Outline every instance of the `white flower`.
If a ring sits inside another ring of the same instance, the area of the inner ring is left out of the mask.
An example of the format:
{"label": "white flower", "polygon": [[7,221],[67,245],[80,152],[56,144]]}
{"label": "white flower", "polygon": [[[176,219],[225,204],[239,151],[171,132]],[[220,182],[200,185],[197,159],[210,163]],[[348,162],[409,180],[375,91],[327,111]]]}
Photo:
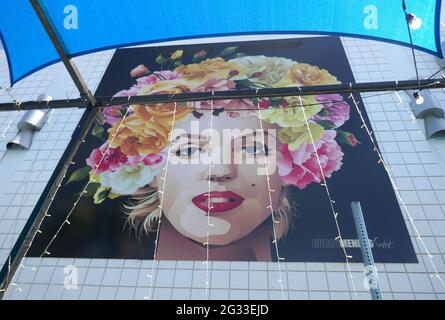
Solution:
{"label": "white flower", "polygon": [[258,78],[260,83],[261,82],[272,86],[275,83],[279,82],[290,70],[292,65],[298,63],[289,59],[277,57],[267,57],[263,55],[258,56],[246,56],[241,58],[237,58],[229,61],[239,64],[243,71],[246,75],[251,76],[257,73],[261,73],[261,76]]}
{"label": "white flower", "polygon": [[160,168],[155,168],[146,166],[142,163],[136,165],[130,166],[125,166],[116,171],[112,172],[107,172],[100,174],[99,179],[102,186],[107,188],[111,188],[111,192],[120,195],[128,195],[132,194],[142,187],[148,184],[153,180],[156,175],[160,173]]}

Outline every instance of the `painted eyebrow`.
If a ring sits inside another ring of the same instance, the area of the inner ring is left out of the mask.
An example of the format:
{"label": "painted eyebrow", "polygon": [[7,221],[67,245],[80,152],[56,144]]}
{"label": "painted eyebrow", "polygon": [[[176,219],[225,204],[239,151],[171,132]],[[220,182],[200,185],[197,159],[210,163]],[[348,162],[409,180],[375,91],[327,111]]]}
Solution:
{"label": "painted eyebrow", "polygon": [[201,139],[202,136],[200,135],[185,134],[181,134],[179,135],[175,138],[175,142],[176,141],[181,138],[184,137],[188,138],[189,139]]}
{"label": "painted eyebrow", "polygon": [[181,145],[189,144],[192,139],[200,142],[198,143],[204,146],[208,144],[209,142],[208,136],[204,136],[207,138],[207,141],[202,139],[205,137],[200,135],[186,134],[182,134],[178,136],[175,139],[174,143],[177,144],[181,142],[181,138],[185,138],[188,139],[181,143]]}

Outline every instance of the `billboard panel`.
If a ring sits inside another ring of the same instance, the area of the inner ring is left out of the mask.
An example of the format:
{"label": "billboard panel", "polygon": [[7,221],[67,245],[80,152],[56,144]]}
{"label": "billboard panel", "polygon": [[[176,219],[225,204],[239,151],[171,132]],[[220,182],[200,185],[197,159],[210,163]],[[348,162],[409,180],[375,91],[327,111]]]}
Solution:
{"label": "billboard panel", "polygon": [[[333,93],[321,96],[279,97],[170,103],[164,104],[107,106],[103,108],[103,123],[96,124],[79,150],[63,184],[59,190],[38,235],[28,255],[39,256],[48,248],[52,257],[185,260],[276,261],[278,256],[289,262],[344,262],[343,245],[351,253],[353,262],[362,260],[351,210],[351,201],[361,201],[376,262],[417,262],[404,220],[389,179],[349,97]],[[121,49],[117,50],[96,92],[98,96],[112,95],[121,96],[210,91],[216,95],[222,90],[318,85],[355,82],[341,40],[335,36],[300,39]],[[337,214],[344,241],[340,241],[333,213]],[[69,223],[57,232],[69,213]],[[325,180],[329,188],[329,197],[326,191]]]}

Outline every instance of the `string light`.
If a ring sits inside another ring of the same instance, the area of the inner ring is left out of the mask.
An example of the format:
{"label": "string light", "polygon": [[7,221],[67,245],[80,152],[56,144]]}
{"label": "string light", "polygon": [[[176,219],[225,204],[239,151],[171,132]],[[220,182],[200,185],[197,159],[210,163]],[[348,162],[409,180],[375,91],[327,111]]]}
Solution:
{"label": "string light", "polygon": [[21,107],[22,101],[18,99],[16,99],[12,91],[14,89],[11,87],[3,88],[5,87],[0,87],[1,90],[2,88],[9,97],[10,97],[13,102],[15,107],[20,111],[24,111]]}
{"label": "string light", "polygon": [[411,121],[411,123],[415,123],[416,119],[412,112],[412,111],[409,105],[407,105],[397,91],[394,92],[394,93],[398,101],[397,100],[397,105],[400,106],[404,106],[405,111],[407,112],[410,117]]}
{"label": "string light", "polygon": [[[213,118],[214,104],[212,99],[210,102],[211,107],[210,116],[210,128],[209,147],[209,151],[210,157],[208,173],[208,186],[207,203],[208,207],[207,214],[207,222],[208,226],[206,243],[203,244],[206,246],[206,260],[204,263],[206,266],[206,282],[205,295],[205,299],[208,300],[210,291],[209,288],[209,278],[210,273],[209,266],[209,256],[210,234],[210,229],[213,225],[210,224],[210,215],[212,207],[211,206],[211,184],[212,176],[213,144]],[[215,94],[212,90],[212,96]]]}
{"label": "string light", "polygon": [[[45,248],[43,253],[39,256],[42,257],[46,255],[51,255],[49,249],[54,241],[57,237],[65,225],[66,224],[70,224],[69,219],[74,212],[78,204],[85,193],[90,184],[94,182],[93,177],[96,176],[98,169],[102,163],[105,159],[106,155],[118,134],[123,125],[123,124],[129,113],[132,108],[131,104],[127,109],[115,133],[111,139],[106,149],[102,154],[102,156],[99,162],[93,172],[92,176],[91,174],[87,183],[80,193],[72,208],[70,210],[66,218],[62,223],[58,229]],[[81,139],[81,143],[85,143],[85,139]],[[45,213],[46,214],[50,207],[48,207]],[[53,196],[52,201],[55,200]],[[44,220],[42,218],[41,222]]]}
{"label": "string light", "polygon": [[[2,137],[5,137],[7,130],[9,130],[11,125],[18,114],[18,111],[24,111],[21,107],[21,101],[14,98],[11,92],[12,88],[2,88],[9,94],[17,107],[17,109],[13,115],[14,119],[9,123],[7,129],[3,132]],[[53,196],[50,200],[49,204],[43,218],[38,225],[37,230],[34,234],[25,251],[26,252],[24,256],[26,256],[26,254],[29,250],[34,240],[37,233],[43,233],[40,229],[41,226],[45,217],[49,217],[52,216],[48,214],[49,208],[50,208],[55,197]],[[430,261],[433,266],[435,273],[432,277],[437,277],[441,282],[444,287],[445,286],[439,274],[438,273],[434,263],[432,260],[432,255],[428,253],[428,257],[430,258]],[[50,243],[47,248],[51,245],[65,224],[69,224],[68,217],[62,225],[58,230],[56,234],[52,239]],[[72,214],[80,199],[84,193],[82,191],[79,198],[75,203],[75,205],[70,212],[68,216]],[[386,95],[391,93],[384,93],[363,97],[364,99],[373,97]],[[391,180],[391,176],[389,173],[390,169],[386,167],[382,158],[378,162],[383,164]],[[300,100],[300,106],[297,107],[303,107],[303,113],[305,106],[309,106],[312,104],[303,105],[302,103],[301,96],[299,96]],[[440,82],[436,82],[428,85],[423,86],[422,88],[426,88],[437,84]],[[48,123],[51,123],[51,118],[55,109],[51,109],[51,111]],[[130,105],[122,121],[123,122],[128,114],[128,112],[132,106]],[[362,127],[366,128],[367,132],[372,135],[372,132],[370,132],[365,123]],[[56,194],[61,186],[59,182],[56,189],[54,194]],[[50,256],[50,252],[47,250],[45,250],[41,257],[46,254]],[[422,239],[419,234],[419,238],[425,250],[426,248]],[[87,185],[83,191],[87,188],[90,183],[95,181],[91,178]],[[61,182],[66,176],[66,170],[65,173],[60,180]],[[159,218],[157,238],[158,237],[159,231],[160,220]],[[278,261],[283,260],[277,253]],[[406,213],[409,215],[409,213],[405,205],[404,206]],[[273,215],[272,217],[274,224],[278,223],[278,221],[274,220]],[[20,263],[20,267],[24,268],[25,267],[23,263]],[[242,110],[259,110],[258,109],[239,109]],[[334,217],[337,219],[338,213],[334,213]],[[176,114],[176,101],[175,103],[175,111],[174,118]],[[68,166],[76,163],[74,162],[70,162]],[[6,289],[0,289],[0,292],[4,292]],[[120,126],[117,131],[113,138],[113,140],[119,130]],[[394,188],[397,192],[398,189],[394,184]],[[157,242],[156,242],[155,254],[156,256]],[[276,237],[273,243],[277,244]],[[147,275],[148,277],[153,278],[153,275]],[[415,229],[417,234],[419,232],[416,227]],[[351,90],[351,97],[354,99],[353,95]],[[287,108],[293,108],[296,106],[290,106]],[[327,187],[326,183],[321,185]],[[401,97],[397,93],[396,91],[396,96]],[[412,223],[413,223],[411,216],[409,216]],[[80,142],[85,143],[85,139]],[[103,162],[103,157],[102,159],[99,163]],[[399,198],[400,194],[396,192]],[[14,286],[18,286],[15,284],[10,284]],[[378,149],[374,150],[379,153]],[[319,160],[317,152],[317,160]],[[36,270],[34,266],[32,270]],[[280,270],[280,278],[281,276],[281,268]],[[358,108],[357,104],[355,108]],[[393,179],[392,181],[393,185],[394,183]],[[161,213],[159,217],[161,219]],[[278,248],[276,245],[276,251]],[[348,268],[349,272],[350,272],[349,266]],[[269,191],[272,192],[271,188]],[[262,126],[262,122],[260,121],[260,122]],[[372,136],[369,137],[372,139]],[[174,127],[174,120],[173,125]],[[263,137],[264,140],[264,134]],[[351,276],[352,279],[352,273]],[[355,293],[355,287],[354,290]],[[341,235],[340,238],[341,240]],[[349,257],[351,256],[346,256]],[[348,260],[347,263],[348,265]],[[278,281],[281,282],[283,281]],[[213,100],[212,101],[213,104]],[[164,179],[165,182],[165,178]]]}
{"label": "string light", "polygon": [[[9,255],[8,258],[8,271],[6,277],[5,283],[8,283],[8,281],[11,275],[10,273],[11,269],[11,255]],[[0,288],[0,292],[4,292],[6,291],[6,287],[2,288]],[[21,291],[21,289],[22,288],[18,287],[19,291]],[[18,285],[14,283],[15,287],[16,286]],[[12,282],[11,285],[13,284]]]}
{"label": "string light", "polygon": [[[322,181],[322,185],[325,189],[329,202],[332,214],[334,218],[335,223],[338,235],[336,238],[339,242],[345,257],[347,270],[350,278],[353,291],[357,298],[357,294],[356,290],[353,276],[349,261],[353,257],[348,254],[344,245],[343,244],[343,239],[338,219],[339,214],[336,210],[334,206],[335,202],[332,198],[323,169],[317,150],[313,136],[309,125],[309,121],[304,106],[302,109],[305,121],[305,125],[308,131],[310,137],[311,143],[313,147],[315,156],[321,173]],[[302,104],[302,99],[299,95],[300,104]]]}
{"label": "string light", "polygon": [[282,298],[284,301],[285,297],[283,283],[282,270],[281,261],[284,261],[284,258],[280,257],[278,246],[278,240],[276,228],[276,225],[279,224],[279,221],[275,219],[275,214],[273,208],[272,194],[272,189],[270,183],[269,162],[265,147],[265,134],[263,125],[261,112],[260,103],[259,99],[257,99],[257,108],[260,126],[262,140],[263,150],[264,154],[266,154],[265,159],[265,168],[267,181],[269,200],[269,205],[265,208],[270,210],[271,214],[273,234],[274,238],[273,243],[275,247],[275,252],[276,252],[279,277],[278,280],[281,290]]}
{"label": "string light", "polygon": [[7,137],[6,136],[7,132],[10,130],[12,125],[15,121],[20,112],[18,111],[24,111],[21,107],[22,101],[17,99],[16,98],[13,94],[12,92],[12,88],[11,87],[7,88],[0,87],[0,89],[3,89],[6,94],[10,97],[13,102],[16,109],[13,114],[11,120],[9,121],[7,126],[2,133],[2,138],[0,141],[3,142],[3,139]]}
{"label": "string light", "polygon": [[172,123],[171,130],[169,134],[169,145],[167,154],[166,163],[165,167],[163,168],[164,174],[162,178],[163,182],[162,191],[158,190],[158,193],[162,194],[162,197],[159,197],[160,203],[158,207],[159,210],[155,243],[152,265],[150,274],[147,274],[147,276],[150,280],[150,283],[148,295],[143,298],[146,300],[150,300],[152,295],[154,280],[153,281],[156,260],[159,240],[160,229],[162,218],[162,213],[164,202],[164,194],[167,181],[167,177],[169,165],[169,161],[171,149],[171,146],[173,142],[173,132],[175,127],[177,107],[177,102],[174,102],[174,109],[172,119]]}
{"label": "string light", "polygon": [[15,122],[17,117],[19,113],[16,109],[13,114],[11,119],[8,123],[8,124],[2,133],[2,138],[1,142],[3,142],[6,137],[6,136],[8,132],[11,128],[13,123]]}
{"label": "string light", "polygon": [[366,131],[377,155],[379,159],[378,163],[382,164],[387,174],[392,185],[396,195],[404,210],[412,227],[414,232],[417,239],[420,243],[423,249],[426,253],[430,262],[435,274],[429,275],[437,278],[445,289],[445,284],[439,273],[437,268],[433,260],[434,256],[430,253],[425,244],[415,223],[414,224],[414,219],[404,201],[402,197],[398,187],[393,177],[390,169],[385,162],[381,153],[374,138],[371,130],[370,130],[358,105],[359,104],[356,100],[352,92],[349,97],[352,101],[359,115],[363,125],[362,126]]}
{"label": "string light", "polygon": [[[25,257],[29,251],[37,235],[42,233],[41,227],[46,217],[51,217],[48,213],[49,210],[61,185],[61,181],[66,177],[67,170],[71,164],[75,164],[74,162],[70,162],[63,171],[64,173],[57,184],[54,194],[49,200],[46,211],[44,212],[43,217],[40,221],[38,225],[34,230],[33,234],[30,241],[28,242],[28,237],[23,243],[28,243],[24,253],[23,257]],[[78,199],[76,200],[67,217],[55,234],[48,245],[40,256],[41,258],[45,255],[51,255],[49,248],[54,241],[55,240],[65,224],[69,224],[69,218],[74,211],[81,198],[88,187],[94,180],[90,176],[90,179],[80,194]],[[125,114],[120,123],[118,128],[111,141],[113,141],[117,135],[132,106],[129,106]],[[104,160],[107,150],[103,153],[100,161],[94,172],[95,176],[97,169]],[[31,270],[35,271],[37,270],[34,265]],[[26,266],[22,263],[19,265],[23,268]],[[81,139],[81,143],[85,143],[85,139]],[[9,273],[11,270],[9,267]]]}
{"label": "string light", "polygon": [[[29,199],[30,195],[26,190],[28,186],[28,182],[24,176],[17,189],[20,193],[20,189],[24,188],[22,203],[27,203],[28,199]],[[12,260],[11,253],[8,257],[8,274],[6,278],[9,279],[11,271],[11,258]],[[47,122],[47,126],[46,124],[41,132],[48,131],[52,127],[52,123]],[[29,165],[30,170],[33,170],[38,156],[35,156],[32,161],[30,167]],[[36,234],[35,233],[31,240],[30,245],[26,248],[24,256],[25,258],[27,254]],[[41,150],[46,140],[42,139],[39,146],[36,150]],[[18,265],[23,269],[25,268],[23,261]],[[17,290],[21,291],[21,287],[16,284]],[[2,288],[4,289],[0,289],[0,292],[5,292],[7,288]],[[34,271],[37,269],[33,265],[32,270]],[[36,232],[42,233],[39,228]],[[48,110],[49,108],[49,101],[47,101]],[[16,111],[16,115],[20,112]],[[5,285],[9,282],[5,281]],[[11,120],[9,126],[13,120]],[[46,213],[45,216],[49,216]],[[25,196],[28,195],[28,197]]]}

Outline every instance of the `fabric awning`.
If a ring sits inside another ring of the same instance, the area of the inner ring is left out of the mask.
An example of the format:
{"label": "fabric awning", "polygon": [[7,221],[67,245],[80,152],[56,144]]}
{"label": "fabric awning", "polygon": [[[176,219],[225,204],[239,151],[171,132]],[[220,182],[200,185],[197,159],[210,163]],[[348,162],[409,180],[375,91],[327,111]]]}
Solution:
{"label": "fabric awning", "polygon": [[[331,34],[373,39],[408,46],[410,42],[401,0],[209,0],[193,0],[189,1],[169,0],[133,0],[129,1],[111,0],[39,0],[66,53],[72,57],[105,49],[160,41],[215,36],[251,34]],[[37,16],[28,0],[1,0],[0,5],[0,34],[9,62],[11,84],[44,67],[60,60],[58,55]],[[440,41],[440,14],[441,0],[406,0],[408,12],[413,13],[423,21],[422,27],[412,32],[414,45],[418,49],[442,57]]]}

